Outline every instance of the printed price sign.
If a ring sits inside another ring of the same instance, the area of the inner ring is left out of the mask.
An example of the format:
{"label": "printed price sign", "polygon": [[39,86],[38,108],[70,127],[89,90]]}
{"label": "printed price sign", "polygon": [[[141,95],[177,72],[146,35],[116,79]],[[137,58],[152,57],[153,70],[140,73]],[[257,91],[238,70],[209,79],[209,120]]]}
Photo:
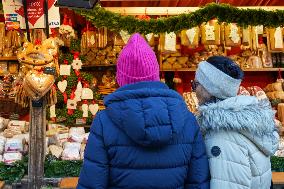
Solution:
{"label": "printed price sign", "polygon": [[[5,19],[5,22],[20,22],[20,25],[21,29],[25,29],[25,20],[24,7],[22,3],[22,0],[3,0],[3,7]],[[27,0],[27,6],[29,25],[30,28],[45,28],[44,15],[44,0]],[[59,8],[54,6],[54,4],[56,0],[48,0],[49,22],[50,28],[60,27],[60,21]]]}

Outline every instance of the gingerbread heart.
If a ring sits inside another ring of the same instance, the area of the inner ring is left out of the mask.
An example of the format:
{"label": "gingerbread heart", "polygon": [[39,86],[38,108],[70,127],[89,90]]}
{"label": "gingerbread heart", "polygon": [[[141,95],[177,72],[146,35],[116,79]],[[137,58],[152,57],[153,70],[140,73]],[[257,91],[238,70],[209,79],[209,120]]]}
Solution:
{"label": "gingerbread heart", "polygon": [[96,114],[99,110],[99,105],[97,104],[90,104],[89,107],[89,109],[92,115],[96,115]]}
{"label": "gingerbread heart", "polygon": [[24,81],[24,88],[27,93],[32,99],[37,100],[44,96],[51,88],[53,85],[55,81],[55,80],[54,76],[42,73],[35,70],[30,70],[26,75]]}
{"label": "gingerbread heart", "polygon": [[57,85],[60,92],[63,93],[64,93],[67,87],[67,81],[65,80],[61,81],[59,81]]}

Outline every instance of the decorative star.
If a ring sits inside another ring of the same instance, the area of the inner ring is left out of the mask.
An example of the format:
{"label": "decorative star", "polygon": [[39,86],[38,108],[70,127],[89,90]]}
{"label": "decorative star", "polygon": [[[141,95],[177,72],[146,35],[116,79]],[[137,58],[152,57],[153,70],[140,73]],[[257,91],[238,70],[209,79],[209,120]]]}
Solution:
{"label": "decorative star", "polygon": [[79,59],[75,59],[77,60],[73,60],[72,64],[71,64],[73,69],[76,70],[80,70],[82,68],[82,64],[83,65],[81,60]]}

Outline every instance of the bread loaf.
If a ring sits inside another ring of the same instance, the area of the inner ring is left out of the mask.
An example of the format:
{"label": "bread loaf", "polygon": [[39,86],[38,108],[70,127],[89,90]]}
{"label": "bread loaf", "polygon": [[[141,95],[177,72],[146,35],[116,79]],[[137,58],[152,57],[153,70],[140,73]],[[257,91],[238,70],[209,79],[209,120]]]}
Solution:
{"label": "bread loaf", "polygon": [[277,115],[278,113],[278,118],[283,124],[284,120],[284,103],[280,103],[278,104],[278,108],[277,108],[278,110]]}

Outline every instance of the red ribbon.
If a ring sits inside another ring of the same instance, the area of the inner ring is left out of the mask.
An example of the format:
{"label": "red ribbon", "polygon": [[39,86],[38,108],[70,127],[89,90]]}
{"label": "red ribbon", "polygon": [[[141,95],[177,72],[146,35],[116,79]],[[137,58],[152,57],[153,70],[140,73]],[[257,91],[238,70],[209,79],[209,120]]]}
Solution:
{"label": "red ribbon", "polygon": [[72,101],[75,97],[75,89],[73,89],[71,95],[70,94],[70,98]]}
{"label": "red ribbon", "polygon": [[41,45],[41,43],[42,43],[40,39],[36,39],[35,41],[35,45]]}
{"label": "red ribbon", "polygon": [[79,59],[80,52],[76,51],[74,53],[73,51],[74,60]]}
{"label": "red ribbon", "polygon": [[87,82],[83,81],[83,88],[89,88],[89,84]]}
{"label": "red ribbon", "polygon": [[68,109],[67,113],[69,114],[67,115],[73,115],[74,114],[74,110],[72,109]]}
{"label": "red ribbon", "polygon": [[[73,88],[71,95],[70,94],[70,98],[72,101],[75,97],[75,91]],[[68,115],[73,115],[74,114],[74,110],[72,109],[68,109],[68,113],[67,111]]]}
{"label": "red ribbon", "polygon": [[88,100],[83,100],[83,104],[88,104]]}
{"label": "red ribbon", "polygon": [[80,71],[78,70],[74,70],[76,76],[79,77],[80,75]]}
{"label": "red ribbon", "polygon": [[67,104],[68,96],[67,98],[67,93],[65,91],[63,94],[64,99],[64,103]]}
{"label": "red ribbon", "polygon": [[73,24],[72,21],[73,20],[69,19],[69,24],[72,28]]}
{"label": "red ribbon", "polygon": [[68,65],[68,60],[64,59],[64,64]]}
{"label": "red ribbon", "polygon": [[68,21],[68,17],[66,13],[64,16],[63,25],[68,25],[69,24]]}
{"label": "red ribbon", "polygon": [[55,28],[51,28],[51,36],[55,38],[57,35],[57,30]]}

